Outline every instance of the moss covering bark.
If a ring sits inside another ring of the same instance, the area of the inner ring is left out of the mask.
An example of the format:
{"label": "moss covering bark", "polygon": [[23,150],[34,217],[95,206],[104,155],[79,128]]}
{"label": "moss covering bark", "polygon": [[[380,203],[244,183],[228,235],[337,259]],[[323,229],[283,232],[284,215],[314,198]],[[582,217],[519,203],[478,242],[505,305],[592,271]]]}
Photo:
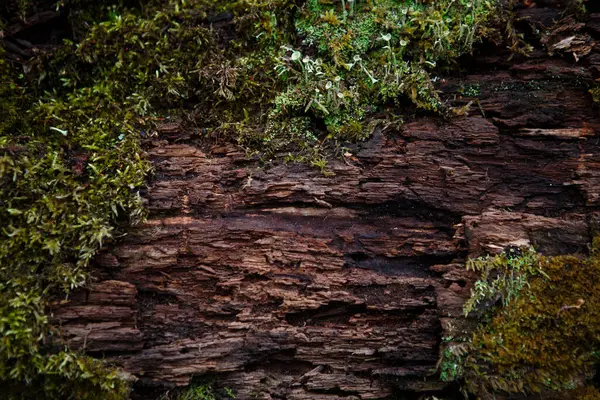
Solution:
{"label": "moss covering bark", "polygon": [[498,393],[535,393],[562,392],[563,398],[598,398],[598,392],[592,387],[586,387],[586,379],[593,376],[600,349],[600,311],[597,306],[600,300],[600,238],[595,238],[588,257],[566,256],[545,257],[530,249],[513,250],[494,257],[469,261],[469,267],[483,275],[473,287],[471,300],[465,304],[465,315],[479,315],[479,325],[472,333],[461,338],[451,338],[454,342],[446,347],[440,373],[446,381],[462,380],[468,391],[486,399]]}

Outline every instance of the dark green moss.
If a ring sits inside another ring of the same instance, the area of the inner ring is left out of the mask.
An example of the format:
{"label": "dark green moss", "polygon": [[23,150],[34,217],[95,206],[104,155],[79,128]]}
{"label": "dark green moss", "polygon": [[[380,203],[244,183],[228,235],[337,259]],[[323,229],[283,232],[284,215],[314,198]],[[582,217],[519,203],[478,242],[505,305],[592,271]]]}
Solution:
{"label": "dark green moss", "polygon": [[499,256],[471,261],[469,266],[482,274],[482,279],[475,284],[471,300],[465,305],[465,312],[469,314],[478,311],[486,312],[479,325],[472,333],[446,347],[442,369],[442,377],[447,380],[462,379],[469,392],[485,397],[497,392],[518,393],[534,393],[575,389],[583,384],[582,378],[591,375],[600,350],[600,310],[597,306],[600,301],[600,237],[594,241],[590,256],[586,257],[566,256],[546,257],[527,249],[517,255],[503,254]]}

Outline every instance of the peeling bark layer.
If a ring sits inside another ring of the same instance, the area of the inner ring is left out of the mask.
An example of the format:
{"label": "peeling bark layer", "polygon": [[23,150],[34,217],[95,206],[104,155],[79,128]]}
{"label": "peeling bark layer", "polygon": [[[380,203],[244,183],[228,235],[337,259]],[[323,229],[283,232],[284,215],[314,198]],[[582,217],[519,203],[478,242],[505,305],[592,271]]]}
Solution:
{"label": "peeling bark layer", "polygon": [[[148,385],[186,385],[193,376],[215,372],[220,385],[233,389],[238,398],[325,399],[369,399],[386,397],[398,389],[419,392],[444,389],[434,373],[442,336],[461,324],[462,304],[469,295],[474,276],[464,270],[464,259],[512,246],[534,245],[545,254],[584,252],[600,216],[600,112],[590,98],[587,85],[600,74],[600,48],[591,46],[589,54],[576,62],[538,52],[524,62],[507,63],[502,57],[478,57],[474,73],[450,81],[444,89],[449,94],[462,84],[480,87],[479,107],[472,107],[471,116],[445,121],[422,117],[394,131],[377,131],[369,141],[353,147],[351,159],[330,161],[331,177],[302,165],[283,165],[262,169],[232,145],[199,146],[175,126],[164,126],[148,149],[157,177],[146,197],[151,219],[117,245],[103,252],[95,261],[96,282],[86,291],[79,292],[54,313],[71,345],[113,361]],[[600,15],[592,15],[586,32],[600,34]]]}

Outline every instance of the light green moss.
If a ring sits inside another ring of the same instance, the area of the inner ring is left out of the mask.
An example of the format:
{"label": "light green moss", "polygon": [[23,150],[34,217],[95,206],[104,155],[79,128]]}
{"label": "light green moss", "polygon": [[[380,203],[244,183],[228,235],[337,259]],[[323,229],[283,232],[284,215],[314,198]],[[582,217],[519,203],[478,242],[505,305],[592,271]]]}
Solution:
{"label": "light green moss", "polygon": [[[267,125],[275,125],[281,137],[293,136],[297,128],[287,129],[280,121],[292,118],[307,118],[314,123],[322,120],[329,138],[335,141],[359,140],[367,138],[371,133],[364,121],[387,104],[404,99],[425,110],[438,111],[443,106],[432,83],[431,73],[438,65],[447,63],[472,50],[473,43],[480,38],[480,26],[484,26],[488,15],[493,9],[493,2],[484,1],[466,2],[441,1],[424,4],[419,2],[387,0],[338,3],[310,0],[300,8],[295,22],[299,46],[283,46],[277,59],[276,72],[288,87],[276,97],[274,109],[268,114]],[[313,128],[310,134],[304,134],[305,143],[316,146],[321,133]],[[268,146],[273,142],[272,134],[265,137]]]}

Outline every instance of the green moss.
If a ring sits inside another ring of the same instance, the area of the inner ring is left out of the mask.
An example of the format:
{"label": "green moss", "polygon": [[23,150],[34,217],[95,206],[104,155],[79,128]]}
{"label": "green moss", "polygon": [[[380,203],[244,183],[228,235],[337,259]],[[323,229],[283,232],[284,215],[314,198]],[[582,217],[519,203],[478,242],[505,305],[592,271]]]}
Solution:
{"label": "green moss", "polygon": [[470,85],[465,85],[463,89],[462,90],[462,95],[468,97],[477,97],[481,95],[481,88],[479,84],[468,84]]}
{"label": "green moss", "polygon": [[383,0],[336,3],[325,1],[312,0],[301,3],[282,0],[221,2],[218,10],[235,12],[236,37],[210,55],[213,62],[197,67],[205,81],[190,83],[202,88],[198,93],[215,93],[211,98],[196,98],[195,119],[207,132],[230,137],[250,152],[257,153],[267,162],[282,157],[306,160],[315,155],[322,158],[345,141],[365,140],[373,130],[369,120],[390,105],[403,108],[418,108],[435,113],[445,108],[438,95],[432,76],[440,66],[451,66],[456,58],[471,51],[474,43],[489,29],[489,18],[498,7],[495,1],[456,2],[448,0],[424,3],[413,1]]}
{"label": "green moss", "polygon": [[447,380],[462,379],[470,392],[483,396],[496,392],[529,393],[569,390],[580,386],[582,377],[591,376],[600,348],[600,281],[600,239],[596,239],[589,257],[564,256],[546,257],[529,250],[471,261],[469,267],[481,273],[481,279],[475,284],[471,298],[465,305],[466,314],[482,313],[481,322],[471,335],[446,346],[441,376]]}
{"label": "green moss", "polygon": [[[466,2],[441,1],[424,4],[419,2],[385,0],[369,2],[350,2],[346,10],[341,4],[312,0],[299,9],[295,23],[300,46],[284,46],[277,60],[276,74],[287,84],[287,88],[275,98],[275,109],[268,115],[268,124],[277,125],[280,136],[289,137],[292,131],[281,128],[279,121],[290,118],[307,117],[314,123],[320,121],[325,125],[329,139],[345,141],[349,139],[358,140],[367,138],[371,132],[365,127],[359,128],[360,124],[390,102],[406,99],[419,108],[432,111],[440,110],[441,104],[430,75],[437,65],[447,63],[472,50],[473,43],[480,37],[479,27],[485,23],[488,14],[493,10],[492,3],[484,1]],[[321,133],[313,129],[308,138],[319,137]],[[273,142],[272,134],[265,137],[268,144]]]}
{"label": "green moss", "polygon": [[235,399],[236,397],[232,391],[226,388],[222,390],[215,389],[213,380],[200,380],[198,383],[195,378],[193,383],[186,387],[173,390],[166,393],[160,397],[160,400],[206,400],[229,399]]}
{"label": "green moss", "polygon": [[600,102],[600,86],[596,86],[589,90],[591,94],[594,102]]}

